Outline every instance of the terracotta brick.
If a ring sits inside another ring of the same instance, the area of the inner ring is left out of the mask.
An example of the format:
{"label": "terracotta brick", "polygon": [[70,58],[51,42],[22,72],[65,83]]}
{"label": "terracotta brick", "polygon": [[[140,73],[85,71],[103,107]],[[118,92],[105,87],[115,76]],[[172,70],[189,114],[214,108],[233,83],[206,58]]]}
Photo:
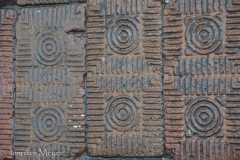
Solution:
{"label": "terracotta brick", "polygon": [[17,4],[20,5],[33,5],[48,4],[59,4],[64,3],[79,2],[86,2],[86,0],[16,0]]}
{"label": "terracotta brick", "polygon": [[240,111],[239,106],[240,84],[238,80],[240,76],[240,70],[239,66],[240,62],[239,56],[240,52],[239,48],[240,28],[239,30],[240,16],[240,5],[239,1],[232,0],[228,1],[222,0],[210,0],[206,1],[194,0],[189,1],[179,0],[170,0],[170,3],[166,5],[164,12],[164,30],[163,34],[165,66],[164,67],[164,87],[165,109],[165,131],[167,152],[176,159],[207,159],[211,160],[226,159],[240,159],[239,155],[240,141],[239,127],[240,119],[239,115]]}
{"label": "terracotta brick", "polygon": [[[18,10],[18,18],[16,24],[16,35],[17,39],[16,56],[16,92],[15,121],[15,129],[14,152],[25,152],[30,151],[39,153],[41,148],[42,152],[45,148],[48,152],[63,152],[63,156],[54,157],[63,159],[73,157],[83,152],[85,148],[85,140],[84,105],[83,103],[84,93],[85,53],[85,6],[80,4],[73,4],[69,5],[61,5],[50,7],[23,8]],[[18,159],[25,159],[30,157],[14,156]],[[38,153],[35,158],[40,158]],[[44,159],[48,157],[41,157]]]}
{"label": "terracotta brick", "polygon": [[14,80],[13,69],[13,58],[14,38],[14,34],[13,30],[14,24],[14,11],[10,9],[0,9],[0,48],[1,46],[0,53],[0,159],[6,158],[13,159],[10,155],[12,148],[12,140],[13,134],[12,130],[13,108],[13,84]]}
{"label": "terracotta brick", "polygon": [[162,87],[162,77],[161,36],[162,20],[161,16],[163,7],[160,0],[150,0],[146,1],[132,0],[123,1],[119,0],[114,1],[110,0],[90,0],[88,4],[88,24],[87,69],[88,73],[87,78],[87,123],[88,127],[87,138],[88,151],[91,156],[114,157],[144,157],[161,156],[164,152],[163,122]]}

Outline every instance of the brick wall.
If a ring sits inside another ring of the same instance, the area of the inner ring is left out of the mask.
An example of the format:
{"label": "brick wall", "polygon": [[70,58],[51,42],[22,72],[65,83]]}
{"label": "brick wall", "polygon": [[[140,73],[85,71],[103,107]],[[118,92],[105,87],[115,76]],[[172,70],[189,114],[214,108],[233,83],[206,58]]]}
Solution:
{"label": "brick wall", "polygon": [[0,0],[0,160],[7,159],[23,160],[28,159],[124,159],[128,158],[177,159],[183,159],[216,160],[221,159],[236,160],[240,159],[240,130],[239,126],[240,86],[240,0],[234,0],[58,0]]}

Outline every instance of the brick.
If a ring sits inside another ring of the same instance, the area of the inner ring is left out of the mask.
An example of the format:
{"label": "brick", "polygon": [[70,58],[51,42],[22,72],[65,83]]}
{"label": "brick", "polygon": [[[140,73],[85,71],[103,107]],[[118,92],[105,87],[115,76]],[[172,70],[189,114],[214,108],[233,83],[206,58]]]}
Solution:
{"label": "brick", "polygon": [[162,84],[162,58],[161,53],[162,49],[161,44],[162,13],[163,7],[160,0],[149,0],[145,2],[136,0],[128,0],[124,1],[120,0],[100,0],[90,0],[88,4],[88,22],[87,71],[87,123],[88,127],[87,138],[87,145],[88,151],[91,156],[113,157],[157,157],[163,155],[164,151],[163,123]]}
{"label": "brick", "polygon": [[0,140],[1,138],[0,145],[0,159],[7,158],[12,159],[14,158],[10,155],[12,148],[13,141],[12,140],[13,135],[12,129],[13,131],[11,120],[12,122],[13,116],[13,91],[14,93],[13,86],[14,79],[13,70],[13,56],[14,38],[14,34],[13,30],[14,26],[14,11],[11,9],[0,9],[0,48],[1,46],[0,55],[0,118]]}
{"label": "brick", "polygon": [[[85,139],[84,106],[83,102],[84,94],[85,52],[84,46],[86,42],[85,29],[85,6],[81,4],[73,4],[69,5],[61,5],[50,7],[23,8],[18,10],[18,18],[16,24],[16,35],[17,39],[16,56],[16,91],[15,120],[15,129],[14,152],[23,152],[30,151],[39,153],[41,148],[42,152],[45,148],[48,152],[63,152],[64,158],[70,158],[82,153],[85,147]],[[14,156],[18,159],[25,159],[30,157]],[[40,158],[38,153],[35,158]]]}
{"label": "brick", "polygon": [[86,2],[86,0],[16,0],[17,4],[20,5],[34,5],[49,4],[56,4],[65,3],[69,3],[74,2],[72,3],[77,2]]}
{"label": "brick", "polygon": [[239,159],[240,136],[239,135],[239,103],[240,85],[238,80],[240,76],[239,67],[240,60],[239,57],[239,43],[240,3],[236,1],[214,0],[203,1],[195,0],[188,1],[178,0],[170,0],[170,3],[166,5],[164,12],[164,29],[163,34],[165,67],[164,68],[164,76],[165,124],[166,133],[165,131],[167,153],[171,155],[176,159],[208,159],[212,160],[223,159]]}

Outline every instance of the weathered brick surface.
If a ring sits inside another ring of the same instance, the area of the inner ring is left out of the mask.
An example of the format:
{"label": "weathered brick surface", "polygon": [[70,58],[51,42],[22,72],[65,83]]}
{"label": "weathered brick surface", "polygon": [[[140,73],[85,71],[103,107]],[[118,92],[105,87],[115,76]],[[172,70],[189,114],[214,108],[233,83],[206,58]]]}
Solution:
{"label": "weathered brick surface", "polygon": [[[73,4],[71,5],[60,5],[52,7],[46,7],[24,8],[18,10],[18,18],[16,24],[16,35],[17,39],[16,56],[16,95],[15,118],[15,131],[14,152],[27,152],[27,150],[37,152],[41,149],[42,151],[46,149],[49,152],[64,152],[64,157],[72,157],[82,152],[85,147],[85,133],[83,95],[84,97],[84,80],[83,76],[85,72],[85,29],[85,5]],[[26,159],[27,157],[16,156],[16,159]],[[60,158],[66,159],[60,156],[55,159]]]}
{"label": "weathered brick surface", "polygon": [[79,2],[86,2],[86,0],[16,0],[17,4],[22,5],[31,5],[46,4],[57,4],[64,3]]}
{"label": "weathered brick surface", "polygon": [[87,148],[90,156],[117,157],[144,157],[159,156],[163,155],[164,147],[163,133],[162,90],[162,78],[161,35],[162,19],[161,15],[162,11],[162,4],[160,0],[148,0],[144,1],[134,0],[90,0],[88,4],[88,24],[87,28],[88,35],[87,58],[87,123],[88,127],[87,136]]}
{"label": "weathered brick surface", "polygon": [[225,1],[227,0],[193,0],[189,1],[179,0],[170,0],[170,4],[167,5],[164,12],[164,31],[163,35],[165,64],[164,69],[164,79],[165,117],[165,130],[167,153],[171,154],[176,159],[208,159],[212,160],[225,159],[240,159],[239,155],[240,151],[240,133],[239,135],[240,111],[239,107],[240,99],[239,97],[240,93],[240,55],[239,44],[240,31],[239,27],[240,17],[240,2],[236,0]]}
{"label": "weathered brick surface", "polygon": [[13,105],[13,84],[14,80],[13,69],[13,63],[12,65],[13,59],[14,37],[13,27],[14,23],[14,11],[10,9],[0,9],[0,159],[5,158],[12,158],[10,154],[12,147],[13,137],[12,133]]}
{"label": "weathered brick surface", "polygon": [[[0,160],[5,158],[14,159],[10,154],[12,149],[16,152],[38,151],[37,155],[15,156],[15,159],[48,159],[39,153],[41,151],[65,153],[52,159],[73,159],[81,153],[86,152],[81,158],[95,159],[109,157],[131,158],[144,157],[159,157],[168,153],[176,159],[223,160],[240,160],[240,154],[240,50],[240,0],[172,0],[163,8],[163,0],[88,0],[88,14],[85,14],[85,6],[81,3],[87,0],[16,0],[17,4],[24,6],[17,11],[18,15],[16,25],[14,29],[14,11],[10,9],[0,9]],[[0,6],[13,4],[12,0],[0,0]],[[36,6],[32,8],[23,5],[42,5],[46,7]],[[16,48],[14,48],[14,34],[16,30]],[[14,94],[14,82],[16,86],[16,98]],[[14,64],[14,49],[16,62]]]}

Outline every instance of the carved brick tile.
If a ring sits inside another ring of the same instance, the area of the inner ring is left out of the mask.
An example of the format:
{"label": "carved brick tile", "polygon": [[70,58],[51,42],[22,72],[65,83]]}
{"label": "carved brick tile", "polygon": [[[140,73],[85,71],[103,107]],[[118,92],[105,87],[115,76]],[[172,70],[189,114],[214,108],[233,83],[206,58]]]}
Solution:
{"label": "carved brick tile", "polygon": [[170,0],[170,4],[167,5],[164,12],[164,31],[163,35],[165,64],[164,71],[164,79],[165,117],[166,141],[167,153],[171,154],[176,159],[207,159],[211,160],[218,159],[227,159],[235,160],[240,159],[240,111],[239,107],[240,99],[240,27],[240,0]]}
{"label": "carved brick tile", "polygon": [[87,148],[91,156],[114,157],[142,157],[159,156],[163,155],[164,145],[163,133],[164,135],[163,124],[162,99],[162,56],[161,37],[162,19],[161,15],[162,11],[162,2],[159,0],[90,0],[88,4],[88,25],[87,70],[87,123],[88,127],[87,134]]}
{"label": "carved brick tile", "polygon": [[86,2],[86,0],[16,0],[17,4],[20,5],[30,5],[45,4],[57,4],[64,3],[79,2]]}
{"label": "carved brick tile", "polygon": [[13,84],[14,80],[13,69],[13,63],[12,65],[13,59],[14,37],[13,27],[14,23],[14,11],[10,9],[1,9],[0,12],[0,67],[0,159],[7,158],[5,157],[12,158],[10,155],[12,148],[13,137],[12,133],[13,105]]}
{"label": "carved brick tile", "polygon": [[[64,156],[69,157],[81,153],[85,147],[85,133],[83,97],[84,95],[84,80],[83,75],[85,72],[85,32],[85,5],[74,4],[72,5],[63,5],[51,7],[28,8],[18,9],[18,18],[16,24],[16,35],[17,39],[16,56],[16,80],[15,135],[14,152],[25,152],[28,150],[36,152],[46,149],[50,152],[65,152]],[[16,159],[21,159],[22,157],[16,156]]]}
{"label": "carved brick tile", "polygon": [[0,6],[8,5],[12,5],[14,1],[15,0],[0,0]]}

